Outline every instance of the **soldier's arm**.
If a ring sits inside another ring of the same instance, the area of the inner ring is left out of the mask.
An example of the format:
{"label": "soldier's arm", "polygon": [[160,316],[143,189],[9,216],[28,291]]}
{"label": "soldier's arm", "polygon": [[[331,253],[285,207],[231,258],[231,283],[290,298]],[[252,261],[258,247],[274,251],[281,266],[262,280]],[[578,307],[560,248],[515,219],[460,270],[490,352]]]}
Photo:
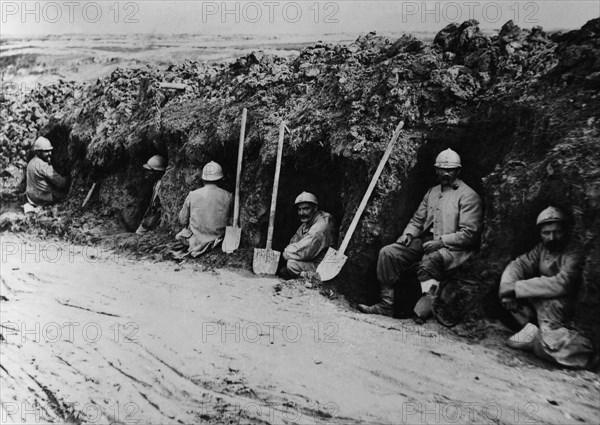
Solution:
{"label": "soldier's arm", "polygon": [[575,290],[582,274],[582,259],[580,255],[576,253],[564,255],[560,270],[555,276],[542,276],[519,280],[515,284],[515,291],[517,298],[553,298],[563,296],[568,294]]}
{"label": "soldier's arm", "polygon": [[446,234],[441,236],[442,241],[446,247],[466,248],[476,244],[482,229],[483,215],[481,199],[475,192],[469,192],[462,197],[459,202],[459,218],[458,229],[456,233]]}
{"label": "soldier's arm", "polygon": [[425,195],[417,210],[414,214],[398,241],[403,237],[408,234],[414,237],[419,235],[423,230],[423,226],[425,222],[427,216],[428,200],[431,189],[425,194]]}
{"label": "soldier's arm", "polygon": [[180,211],[178,216],[180,224],[183,226],[188,226],[189,222],[190,212],[189,213],[190,207],[190,205],[189,194],[188,194]]}
{"label": "soldier's arm", "polygon": [[68,184],[68,179],[58,174],[50,164],[44,164],[43,171],[42,169],[42,174],[46,180],[54,187],[58,189],[64,189]]}
{"label": "soldier's arm", "polygon": [[285,258],[300,261],[310,261],[317,257],[322,250],[328,248],[328,238],[326,234],[326,229],[322,226],[313,226],[305,236],[296,242],[289,245],[284,249]]}
{"label": "soldier's arm", "polygon": [[514,290],[514,286],[516,282],[533,277],[539,273],[539,266],[541,251],[541,244],[538,244],[535,248],[527,253],[520,256],[508,264],[502,275],[500,285],[499,293],[502,294],[510,290]]}

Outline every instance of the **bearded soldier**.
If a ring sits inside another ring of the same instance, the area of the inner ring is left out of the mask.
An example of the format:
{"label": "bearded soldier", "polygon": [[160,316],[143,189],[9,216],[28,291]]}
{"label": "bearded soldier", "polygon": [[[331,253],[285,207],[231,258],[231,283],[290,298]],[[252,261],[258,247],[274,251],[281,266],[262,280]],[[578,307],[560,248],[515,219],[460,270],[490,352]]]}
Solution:
{"label": "bearded soldier", "polygon": [[575,297],[581,277],[582,269],[582,256],[578,251],[569,246],[566,216],[563,211],[551,206],[539,213],[537,221],[541,242],[532,250],[520,256],[509,264],[502,275],[499,292],[502,305],[508,310],[522,327],[521,331],[509,338],[506,344],[513,348],[533,351],[540,357],[569,367],[585,367],[591,365],[594,354],[593,346],[589,340],[573,330],[566,328],[565,323],[573,311]]}

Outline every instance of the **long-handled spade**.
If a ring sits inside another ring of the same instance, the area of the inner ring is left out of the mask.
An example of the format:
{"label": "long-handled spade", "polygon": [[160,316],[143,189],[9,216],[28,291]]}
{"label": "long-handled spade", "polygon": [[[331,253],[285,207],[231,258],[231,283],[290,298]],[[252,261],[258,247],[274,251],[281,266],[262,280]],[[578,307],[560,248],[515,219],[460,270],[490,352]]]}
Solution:
{"label": "long-handled spade", "polygon": [[84,200],[82,204],[82,208],[86,206],[86,205],[90,199],[93,193],[96,188],[97,184],[95,181],[92,186]]}
{"label": "long-handled spade", "polygon": [[361,216],[372,193],[397,140],[404,125],[402,120],[397,127],[391,140],[389,143],[376,171],[372,178],[369,186],[356,212],[349,228],[338,250],[329,248],[324,258],[317,268],[317,271],[322,281],[327,281],[332,279],[338,275],[347,260],[347,256],[344,253],[348,246],[351,238],[356,228]]}
{"label": "long-handled spade", "polygon": [[262,249],[255,248],[253,262],[253,270],[255,274],[268,274],[272,275],[276,273],[281,253],[277,251],[272,250],[272,243],[275,217],[276,205],[279,180],[281,166],[284,135],[286,127],[284,120],[280,126],[278,147],[275,173],[268,230],[266,248]]}
{"label": "long-handled spade", "polygon": [[239,247],[241,236],[241,229],[239,225],[240,195],[240,186],[242,165],[246,123],[247,115],[247,109],[244,107],[242,115],[241,127],[239,143],[237,167],[234,206],[234,210],[232,226],[227,226],[222,246],[222,252],[231,253]]}

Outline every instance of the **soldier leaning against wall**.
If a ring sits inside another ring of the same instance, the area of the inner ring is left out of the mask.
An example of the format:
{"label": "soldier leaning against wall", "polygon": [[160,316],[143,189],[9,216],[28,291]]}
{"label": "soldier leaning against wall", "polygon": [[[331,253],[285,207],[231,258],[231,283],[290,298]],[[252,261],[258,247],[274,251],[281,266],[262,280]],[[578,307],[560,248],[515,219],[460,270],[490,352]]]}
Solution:
{"label": "soldier leaning against wall", "polygon": [[540,213],[536,221],[540,234],[540,243],[532,250],[518,257],[507,266],[501,278],[499,294],[503,307],[508,310],[522,327],[521,331],[509,338],[507,344],[512,348],[533,351],[537,356],[560,365],[578,368],[593,367],[598,361],[598,357],[590,340],[565,325],[573,312],[577,290],[581,279],[583,257],[580,252],[569,244],[569,231],[565,213],[561,210],[551,206]]}
{"label": "soldier leaning against wall", "polygon": [[483,219],[482,205],[480,196],[458,177],[462,166],[460,156],[449,148],[437,156],[435,164],[436,174],[440,184],[431,188],[426,194],[418,209],[396,243],[386,246],[380,251],[377,264],[377,277],[381,284],[381,302],[371,306],[359,304],[358,308],[362,313],[393,316],[394,288],[403,273],[418,263],[417,276],[420,282],[423,294],[413,312],[406,311],[400,312],[400,318],[412,317],[416,314],[421,320],[425,320],[431,315],[433,302],[436,292],[447,271],[457,268],[473,256],[478,248]]}

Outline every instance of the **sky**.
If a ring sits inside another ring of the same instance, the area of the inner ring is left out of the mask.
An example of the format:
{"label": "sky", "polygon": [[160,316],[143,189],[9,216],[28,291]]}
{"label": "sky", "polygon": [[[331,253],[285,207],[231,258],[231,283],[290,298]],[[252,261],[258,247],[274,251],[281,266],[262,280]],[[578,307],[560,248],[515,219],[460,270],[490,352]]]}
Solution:
{"label": "sky", "polygon": [[436,32],[452,22],[461,22],[473,18],[479,20],[481,29],[499,29],[505,22],[512,20],[521,27],[528,28],[539,25],[548,31],[562,29],[577,29],[591,19],[600,17],[600,0],[481,1],[471,0],[460,1],[336,0],[281,1],[277,0],[235,1],[203,1],[199,0],[177,1],[155,0],[133,1],[80,1],[76,0],[38,1],[13,1],[1,0],[1,36],[39,36],[70,33],[101,34],[130,34],[137,33],[160,34],[182,33],[203,34],[246,34],[251,35],[352,33],[379,32],[410,33],[415,31]]}

